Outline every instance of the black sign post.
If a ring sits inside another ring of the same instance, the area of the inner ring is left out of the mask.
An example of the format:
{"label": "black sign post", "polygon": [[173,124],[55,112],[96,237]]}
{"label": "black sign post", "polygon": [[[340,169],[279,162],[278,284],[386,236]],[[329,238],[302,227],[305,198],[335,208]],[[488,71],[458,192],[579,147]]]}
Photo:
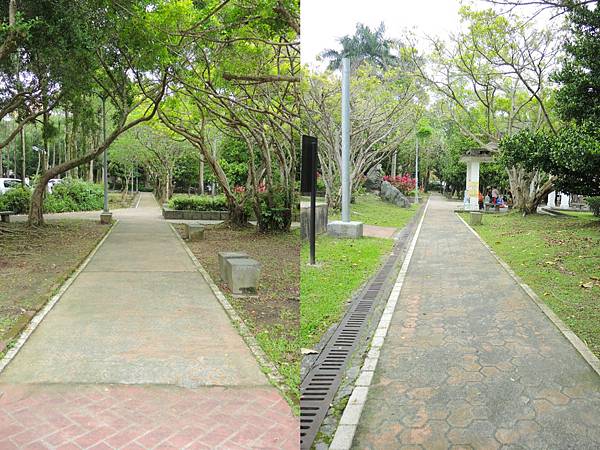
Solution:
{"label": "black sign post", "polygon": [[317,180],[317,167],[318,163],[317,146],[317,138],[305,135],[302,135],[302,163],[301,186],[302,193],[310,192],[310,216],[309,225],[310,264],[315,265],[316,218],[316,202]]}

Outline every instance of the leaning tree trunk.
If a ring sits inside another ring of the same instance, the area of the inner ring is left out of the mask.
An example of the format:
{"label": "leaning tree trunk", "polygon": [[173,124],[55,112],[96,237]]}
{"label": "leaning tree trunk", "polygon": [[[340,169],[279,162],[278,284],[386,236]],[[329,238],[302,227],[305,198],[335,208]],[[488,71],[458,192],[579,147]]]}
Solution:
{"label": "leaning tree trunk", "polygon": [[511,190],[513,197],[513,209],[520,211],[525,215],[536,213],[538,207],[547,195],[554,190],[554,185],[555,177],[551,176],[546,180],[542,182],[545,177],[539,172],[530,172],[521,167],[512,167],[507,169]]}

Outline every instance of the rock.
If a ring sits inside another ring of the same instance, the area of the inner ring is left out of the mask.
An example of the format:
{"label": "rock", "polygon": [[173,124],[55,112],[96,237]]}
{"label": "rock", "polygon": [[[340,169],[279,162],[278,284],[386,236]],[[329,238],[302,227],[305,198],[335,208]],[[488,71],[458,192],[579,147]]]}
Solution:
{"label": "rock", "polygon": [[383,181],[381,184],[380,193],[380,197],[385,201],[396,205],[402,207],[410,207],[410,200],[400,191],[390,183],[387,181]]}
{"label": "rock", "polygon": [[380,190],[382,183],[382,179],[384,174],[382,168],[381,164],[377,164],[379,165],[374,166],[368,171],[366,176],[366,180],[364,184],[365,189],[371,191],[376,190]]}

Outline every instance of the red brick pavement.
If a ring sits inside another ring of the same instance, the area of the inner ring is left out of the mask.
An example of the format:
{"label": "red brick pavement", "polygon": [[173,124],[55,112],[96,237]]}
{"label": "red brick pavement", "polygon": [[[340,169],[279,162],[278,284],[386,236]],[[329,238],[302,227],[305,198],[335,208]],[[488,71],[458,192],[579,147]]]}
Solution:
{"label": "red brick pavement", "polygon": [[160,386],[98,385],[0,385],[0,449],[136,449],[299,449],[298,420],[290,412],[289,407],[275,389],[268,387],[231,388],[213,387],[194,389]]}

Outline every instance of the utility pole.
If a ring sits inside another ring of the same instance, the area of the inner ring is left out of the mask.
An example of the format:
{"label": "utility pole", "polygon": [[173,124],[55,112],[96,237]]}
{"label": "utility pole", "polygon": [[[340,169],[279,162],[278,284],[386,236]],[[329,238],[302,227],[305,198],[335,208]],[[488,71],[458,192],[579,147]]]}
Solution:
{"label": "utility pole", "polygon": [[342,222],[350,222],[350,158],[350,70],[350,63],[348,58],[343,58],[342,61],[342,175]]}
{"label": "utility pole", "polygon": [[416,138],[416,148],[415,169],[415,179],[416,183],[415,192],[415,203],[418,204],[419,202],[419,136],[417,133]]}
{"label": "utility pole", "polygon": [[359,238],[363,236],[363,222],[351,221],[350,206],[351,200],[350,177],[350,61],[345,56],[342,60],[342,155],[341,173],[342,195],[342,202],[341,221],[333,221],[328,224],[328,234],[340,238]]}

